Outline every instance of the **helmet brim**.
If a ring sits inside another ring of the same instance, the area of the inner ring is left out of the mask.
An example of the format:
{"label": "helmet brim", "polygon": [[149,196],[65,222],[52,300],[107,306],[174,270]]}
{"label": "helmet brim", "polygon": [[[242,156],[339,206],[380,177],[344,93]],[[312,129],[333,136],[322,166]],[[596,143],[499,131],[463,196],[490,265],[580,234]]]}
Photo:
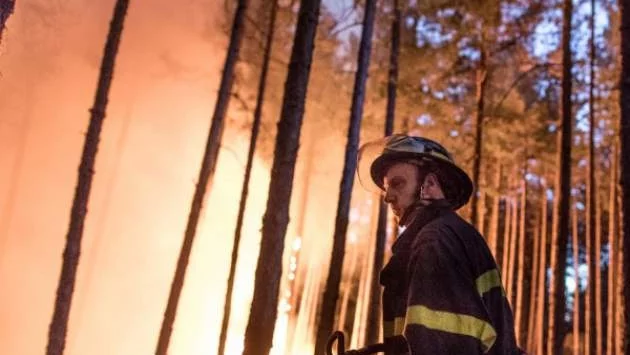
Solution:
{"label": "helmet brim", "polygon": [[420,166],[426,165],[435,167],[448,177],[448,186],[444,187],[449,189],[449,201],[453,209],[457,210],[466,204],[469,200],[473,192],[473,184],[468,174],[462,169],[451,161],[448,157],[444,157],[431,153],[425,153],[389,151],[386,148],[387,139],[383,139],[363,145],[359,151],[359,160],[357,166],[357,172],[359,179],[361,185],[368,191],[382,193],[384,190],[383,182],[385,173],[390,166],[396,163],[405,162]]}

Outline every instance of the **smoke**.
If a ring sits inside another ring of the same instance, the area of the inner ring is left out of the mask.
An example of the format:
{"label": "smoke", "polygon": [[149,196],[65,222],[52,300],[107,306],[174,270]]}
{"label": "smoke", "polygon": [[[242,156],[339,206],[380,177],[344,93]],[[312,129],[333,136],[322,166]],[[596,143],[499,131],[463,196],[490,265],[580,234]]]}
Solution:
{"label": "smoke", "polygon": [[[154,349],[181,241],[214,103],[226,45],[223,25],[225,11],[219,1],[205,0],[175,2],[161,1],[132,1],[117,62],[110,102],[100,145],[68,335],[67,354],[148,354]],[[0,306],[0,352],[10,354],[42,354],[52,311],[78,164],[113,2],[31,0],[18,2],[14,16],[9,21],[0,58],[0,149],[0,204],[2,219],[0,223],[0,278],[3,288]],[[212,194],[207,202],[187,276],[171,348],[172,354],[212,354],[216,346],[234,226],[247,146],[245,132],[227,129]],[[249,283],[254,271],[266,188],[252,188],[244,235],[234,306],[233,331],[244,328],[251,290]],[[253,186],[267,187],[266,166],[257,160],[254,167]]]}
{"label": "smoke", "polygon": [[[154,351],[201,161],[227,45],[226,29],[232,20],[220,0],[154,1],[131,1],[118,56],[107,115],[101,137],[67,339],[66,354],[148,354]],[[60,0],[20,0],[7,26],[0,51],[0,283],[3,287],[0,305],[0,354],[42,354],[46,344],[80,156],[96,84],[102,52],[114,1]],[[212,191],[207,198],[190,262],[170,348],[170,354],[214,354],[217,347],[235,223],[247,151],[251,113],[234,103],[230,111]],[[319,271],[312,287],[322,287],[329,259],[343,153],[349,103],[347,95],[334,104],[315,96],[331,89],[311,87],[296,175],[287,240],[287,261],[294,237],[302,237],[298,274],[310,267]],[[248,317],[269,179],[269,155],[264,153],[274,137],[268,132],[261,143],[265,160],[255,160],[234,293],[227,353],[238,354]],[[276,123],[281,89],[269,92],[267,127]],[[241,64],[254,77],[258,69]],[[289,287],[285,268],[283,292]],[[307,168],[308,155],[314,156],[312,167]],[[271,80],[279,84],[284,80],[278,74]],[[330,133],[331,122],[342,127]]]}

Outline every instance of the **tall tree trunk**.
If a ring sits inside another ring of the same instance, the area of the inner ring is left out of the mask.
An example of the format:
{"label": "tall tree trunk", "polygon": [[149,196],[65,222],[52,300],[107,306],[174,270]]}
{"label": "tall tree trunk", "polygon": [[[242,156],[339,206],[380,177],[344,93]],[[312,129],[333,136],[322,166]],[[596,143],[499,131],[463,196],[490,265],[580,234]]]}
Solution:
{"label": "tall tree trunk", "polygon": [[614,315],[617,309],[616,305],[619,301],[616,295],[615,281],[617,277],[616,273],[616,269],[618,261],[617,222],[617,207],[616,202],[617,198],[616,193],[618,178],[617,168],[618,162],[617,146],[615,140],[612,145],[612,152],[610,160],[610,167],[609,206],[609,222],[608,231],[609,253],[607,294],[608,298],[607,313],[607,332],[606,330],[607,337],[606,342],[608,355],[614,355],[615,333]]}
{"label": "tall tree trunk", "polygon": [[510,282],[509,263],[510,257],[511,235],[511,222],[512,206],[511,199],[509,196],[505,196],[505,202],[504,225],[503,236],[502,267],[502,271],[504,286],[506,293],[510,291],[508,286]]}
{"label": "tall tree trunk", "polygon": [[476,223],[478,231],[485,237],[486,236],[485,229],[486,202],[487,196],[487,194],[485,190],[481,190],[480,192],[479,190],[479,197],[478,208],[477,219]]}
{"label": "tall tree trunk", "polygon": [[594,153],[595,145],[594,139],[595,121],[594,105],[595,61],[595,32],[594,28],[595,14],[595,0],[591,0],[590,37],[590,53],[589,96],[589,123],[588,144],[587,195],[586,214],[587,218],[586,225],[588,278],[588,284],[586,296],[586,348],[586,355],[593,354],[601,354],[601,317],[600,308],[596,305],[601,302],[598,295],[599,278],[596,273],[597,265],[599,262],[596,237],[597,193],[598,189],[595,179],[595,157]]}
{"label": "tall tree trunk", "polygon": [[163,355],[167,353],[173,326],[175,319],[180,296],[182,291],[189,259],[195,237],[205,195],[207,189],[211,189],[214,174],[224,127],[224,120],[229,104],[234,76],[234,70],[240,50],[240,46],[243,35],[246,10],[248,5],[248,0],[239,0],[235,12],[231,35],[215,108],[196,187],[190,210],[184,237],[170,290],[156,349],[156,355]]}
{"label": "tall tree trunk", "polygon": [[[92,243],[89,247],[88,251],[87,260],[89,261],[86,265],[84,273],[84,282],[79,284],[79,292],[82,296],[77,301],[75,311],[78,315],[73,325],[75,329],[82,330],[85,317],[85,304],[89,301],[92,288],[95,269],[99,259],[99,254],[106,230],[110,212],[113,193],[117,185],[124,149],[126,145],[129,129],[133,112],[132,108],[133,102],[127,108],[123,120],[120,134],[116,142],[113,155],[115,159],[109,175],[105,184],[104,200],[100,207],[101,214],[96,220],[92,237]],[[73,348],[76,347],[76,338],[81,335],[79,330],[75,335],[70,337],[68,352],[74,353]]]}
{"label": "tall tree trunk", "polygon": [[[624,354],[625,334],[625,329],[627,322],[624,316],[625,310],[625,277],[624,273],[625,271],[624,246],[626,243],[623,233],[623,217],[624,213],[622,209],[623,205],[623,195],[621,178],[616,185],[617,191],[617,212],[618,210],[617,221],[618,238],[617,263],[616,272],[617,276],[616,289],[617,307],[615,315],[615,324],[616,354]],[[621,167],[622,161],[619,159],[619,170]]]}
{"label": "tall tree trunk", "polygon": [[595,310],[595,342],[596,354],[603,354],[603,330],[604,326],[602,312],[603,312],[602,291],[601,247],[602,233],[602,202],[598,192],[595,195],[596,200],[595,207],[595,217],[596,221],[595,226],[595,241],[594,245],[595,253],[594,255],[595,259],[595,268],[594,273],[595,281],[594,285],[595,289],[595,300],[594,304]]}
{"label": "tall tree trunk", "polygon": [[502,164],[497,164],[494,183],[493,186],[495,190],[492,199],[492,212],[488,243],[491,251],[495,258],[497,257],[497,247],[499,232],[499,227],[500,205],[501,196],[500,191],[501,191],[502,171]]}
{"label": "tall tree trunk", "polygon": [[270,13],[270,18],[267,31],[267,35],[258,89],[258,93],[252,126],[249,148],[241,194],[231,257],[231,261],[227,283],[222,324],[219,338],[218,353],[220,355],[224,354],[230,317],[232,298],[236,268],[238,260],[238,249],[239,251],[243,223],[247,201],[249,184],[258,135],[259,135],[267,78],[269,64],[274,34],[278,0],[273,0],[271,4]]}
{"label": "tall tree trunk", "polygon": [[574,293],[572,322],[573,328],[573,355],[580,355],[580,325],[579,327],[580,321],[580,290],[579,267],[579,241],[577,208],[573,205],[571,210],[572,214],[572,240],[573,264],[576,286]]}
{"label": "tall tree trunk", "polygon": [[261,247],[256,269],[253,299],[248,323],[245,334],[244,355],[268,354],[271,347],[277,313],[278,297],[282,267],[282,259],[285,237],[289,218],[288,214],[292,190],[294,173],[304,112],[304,106],[309,78],[319,16],[321,0],[301,0],[293,47],[285,85],[283,102],[276,141],[267,205],[263,220]]}
{"label": "tall tree trunk", "polygon": [[[478,210],[478,195],[480,171],[482,158],[483,140],[484,110],[486,85],[487,81],[486,52],[484,48],[480,48],[480,61],[476,73],[477,77],[476,81],[477,105],[477,113],[476,111],[474,126],[476,131],[472,172],[474,191],[471,197],[470,209],[471,213],[471,223],[476,223]],[[481,36],[482,47],[484,40],[483,36]]]}
{"label": "tall tree trunk", "polygon": [[106,113],[109,92],[112,80],[117,53],[129,2],[128,0],[117,0],[114,10],[104,51],[94,103],[83,149],[81,161],[78,171],[78,178],[71,212],[69,228],[66,237],[66,244],[63,256],[63,262],[57,290],[54,311],[48,334],[47,355],[61,355],[64,350],[69,316],[79,260],[83,232],[92,181],[97,150],[103,123]]}
{"label": "tall tree trunk", "polygon": [[511,305],[515,305],[515,272],[517,259],[518,233],[518,218],[519,210],[516,198],[516,196],[511,199],[512,210],[511,219],[510,253],[509,266],[508,265],[509,275],[509,279],[507,295]]}
{"label": "tall tree trunk", "polygon": [[320,320],[316,338],[315,355],[324,353],[328,337],[332,334],[334,321],[343,264],[349,211],[355,173],[356,169],[361,122],[365,97],[365,85],[367,80],[371,51],[372,37],[376,8],[376,0],[367,0],[365,4],[363,24],[353,94],[344,163],[336,215],[330,266],[326,283]]}
{"label": "tall tree trunk", "polygon": [[625,336],[626,342],[624,351],[626,355],[630,354],[630,326],[627,325],[630,321],[630,285],[630,252],[630,8],[630,2],[626,0],[619,1],[621,17],[621,52],[622,64],[620,80],[620,99],[621,121],[619,134],[621,146],[621,159],[620,163],[622,187],[622,203],[621,210],[623,221],[622,225],[623,229],[623,279],[626,286],[624,290],[624,312],[626,324],[625,329]]}
{"label": "tall tree trunk", "polygon": [[[376,343],[378,340],[379,330],[381,326],[380,316],[381,314],[381,296],[380,273],[383,266],[387,233],[387,206],[382,199],[379,199],[379,210],[377,230],[376,245],[374,257],[374,272],[372,276],[370,294],[370,310],[368,314],[366,341],[369,343]],[[384,129],[384,136],[390,136],[393,132],[395,115],[398,72],[398,62],[400,42],[400,26],[401,12],[398,4],[398,0],[393,0],[393,17],[391,27],[391,44],[388,83],[388,92],[386,114],[386,119]]]}
{"label": "tall tree trunk", "polygon": [[538,270],[540,254],[540,239],[541,233],[538,227],[542,222],[542,217],[540,211],[534,215],[536,215],[534,223],[533,247],[531,268],[532,280],[530,286],[530,292],[529,303],[530,307],[528,316],[527,339],[526,349],[531,352],[534,348],[535,340],[535,332],[536,326],[535,322],[538,306],[538,278],[539,274]]}
{"label": "tall tree trunk", "polygon": [[556,179],[554,214],[553,238],[551,246],[551,261],[552,275],[550,293],[549,311],[550,317],[549,323],[548,354],[562,354],[563,336],[565,332],[564,317],[566,307],[565,300],[565,275],[567,260],[567,243],[570,220],[569,215],[570,200],[571,166],[572,121],[571,104],[572,83],[571,62],[571,25],[573,5],[571,0],[564,0],[563,13],[563,24],[562,43],[563,47],[562,60],[563,65],[561,109],[561,125],[558,137],[558,144],[557,165],[559,169]]}
{"label": "tall tree trunk", "polygon": [[15,0],[0,0],[0,45],[2,42],[2,37],[5,27],[6,23],[8,19],[12,14],[14,10],[15,4]]}
{"label": "tall tree trunk", "polygon": [[542,202],[541,215],[540,256],[538,273],[538,298],[536,324],[536,336],[535,340],[536,344],[536,355],[543,355],[546,349],[544,346],[544,332],[543,332],[545,321],[545,310],[547,291],[546,285],[547,267],[547,248],[548,210],[547,187],[543,184],[542,189],[541,204]]}
{"label": "tall tree trunk", "polygon": [[516,299],[515,330],[518,345],[523,345],[523,340],[521,328],[524,311],[523,300],[524,273],[525,267],[525,259],[524,261],[526,244],[526,230],[527,194],[527,182],[526,178],[527,172],[526,162],[521,183],[520,217],[518,239],[518,261],[516,289]]}

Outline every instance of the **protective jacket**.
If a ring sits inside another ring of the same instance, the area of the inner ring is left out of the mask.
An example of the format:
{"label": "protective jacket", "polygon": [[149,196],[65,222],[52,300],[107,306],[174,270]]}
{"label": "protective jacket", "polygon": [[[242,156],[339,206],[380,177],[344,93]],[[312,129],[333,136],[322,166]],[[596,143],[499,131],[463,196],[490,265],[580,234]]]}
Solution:
{"label": "protective jacket", "polygon": [[383,331],[389,355],[409,354],[413,355],[436,354],[483,354],[502,355],[523,354],[516,346],[512,312],[505,295],[497,265],[485,241],[475,228],[461,218],[444,203],[438,202],[420,212],[400,235],[392,247],[392,257],[381,272],[380,281],[384,287],[383,298]]}

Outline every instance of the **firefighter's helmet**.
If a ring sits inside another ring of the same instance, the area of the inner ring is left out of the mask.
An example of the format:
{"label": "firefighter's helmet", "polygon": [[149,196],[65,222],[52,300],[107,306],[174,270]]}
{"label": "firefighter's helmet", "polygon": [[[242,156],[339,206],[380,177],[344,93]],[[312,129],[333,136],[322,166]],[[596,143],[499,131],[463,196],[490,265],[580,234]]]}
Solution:
{"label": "firefighter's helmet", "polygon": [[388,168],[395,162],[407,162],[437,173],[446,196],[454,209],[458,209],[467,203],[473,191],[472,181],[465,171],[456,165],[452,157],[444,147],[435,141],[426,138],[396,134],[382,139],[364,144],[359,151],[357,171],[361,185],[373,192],[384,190],[383,180]]}

